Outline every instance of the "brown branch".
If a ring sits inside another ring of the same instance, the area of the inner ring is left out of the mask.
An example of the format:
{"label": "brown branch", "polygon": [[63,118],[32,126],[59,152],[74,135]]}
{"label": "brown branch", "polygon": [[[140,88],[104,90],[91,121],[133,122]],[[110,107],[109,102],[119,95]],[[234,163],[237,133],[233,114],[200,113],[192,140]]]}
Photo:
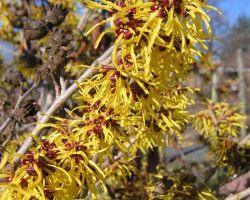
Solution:
{"label": "brown branch", "polygon": [[1,126],[0,129],[0,136],[2,134],[6,127],[10,124],[11,120],[11,119],[12,118],[8,117]]}
{"label": "brown branch", "polygon": [[219,191],[222,195],[223,194],[229,195],[227,194],[239,192],[245,189],[246,188],[248,183],[250,179],[250,171],[246,173],[239,176],[235,178],[229,182],[224,184],[225,185],[220,186]]}
{"label": "brown branch", "polygon": [[2,142],[2,147],[6,147],[6,146],[8,143],[12,138],[14,134],[16,123],[16,121],[15,121],[10,125],[9,125],[8,129],[5,129],[6,132],[7,130],[7,137],[3,143]]}
{"label": "brown branch", "polygon": [[77,25],[77,30],[81,31],[82,30],[84,29],[87,24],[87,21],[88,23],[90,17],[92,16],[94,12],[93,10],[88,10],[90,9],[85,8],[85,10],[79,21],[79,23]]}
{"label": "brown branch", "polygon": [[245,145],[250,139],[250,134],[249,134],[243,138],[239,143],[241,145]]}
{"label": "brown branch", "polygon": [[242,199],[250,196],[250,187],[249,187],[244,190],[234,195],[232,195],[228,196],[225,200],[241,200]]}
{"label": "brown branch", "polygon": [[[74,83],[60,95],[56,98],[50,107],[45,113],[46,114],[42,117],[43,118],[36,123],[40,124],[43,123],[47,123],[49,120],[51,115],[53,115],[65,102],[67,100],[76,92],[78,87],[77,83],[79,83],[91,76],[94,70],[92,68],[88,68],[77,80],[76,83]],[[14,157],[14,163],[17,164],[20,160],[20,155],[22,155],[26,153],[28,149],[32,144],[33,142],[33,137],[31,136],[36,136],[39,137],[41,132],[42,131],[38,129],[38,124],[31,134],[32,135],[26,139],[26,140],[17,153],[19,156]],[[105,61],[110,56],[113,49],[113,45],[101,56],[91,64],[91,66],[95,66]]]}
{"label": "brown branch", "polygon": [[[16,109],[19,108],[19,107],[23,101],[34,89],[38,87],[40,80],[40,75],[38,72],[36,79],[31,87],[31,88],[28,89],[24,94],[20,95],[18,99],[14,108]],[[9,116],[1,126],[0,129],[0,135],[2,134],[6,127],[10,124],[11,120],[11,119]]]}
{"label": "brown branch", "polygon": [[202,145],[198,145],[200,146],[192,147],[192,146],[187,149],[179,148],[178,150],[180,151],[175,155],[174,155],[171,157],[170,157],[166,159],[170,162],[173,162],[175,160],[179,157],[181,156],[184,157],[189,154],[191,154],[195,152],[205,148],[207,146]]}

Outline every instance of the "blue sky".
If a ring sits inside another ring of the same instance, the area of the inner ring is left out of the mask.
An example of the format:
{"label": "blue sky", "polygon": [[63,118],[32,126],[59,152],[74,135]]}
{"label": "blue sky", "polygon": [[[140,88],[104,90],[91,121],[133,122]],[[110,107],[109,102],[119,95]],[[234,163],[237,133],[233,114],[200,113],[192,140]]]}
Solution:
{"label": "blue sky", "polygon": [[[235,22],[237,22],[238,17],[242,15],[245,15],[250,17],[250,0],[207,0],[210,2],[215,1],[218,8],[222,11],[224,16],[231,26],[234,25]],[[1,43],[0,44],[0,52],[2,52],[7,60],[9,60],[11,59],[11,55],[10,51],[14,51],[13,50],[9,45]]]}
{"label": "blue sky", "polygon": [[240,15],[243,15],[250,16],[250,0],[217,0],[218,2],[216,3],[221,11],[222,11],[224,15],[228,21],[230,25],[233,25],[237,20]]}

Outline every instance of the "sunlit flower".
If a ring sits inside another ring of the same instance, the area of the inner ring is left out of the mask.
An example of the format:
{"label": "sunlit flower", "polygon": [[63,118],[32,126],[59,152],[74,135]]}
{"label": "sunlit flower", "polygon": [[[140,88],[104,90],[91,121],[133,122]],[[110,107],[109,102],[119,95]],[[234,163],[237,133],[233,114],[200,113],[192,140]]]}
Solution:
{"label": "sunlit flower", "polygon": [[[96,48],[106,33],[113,33],[116,39],[112,53],[112,62],[105,65],[99,65],[92,77],[87,80],[78,83],[78,92],[74,97],[78,105],[67,113],[66,118],[53,117],[53,123],[39,124],[39,129],[49,129],[49,134],[44,136],[40,139],[36,138],[36,147],[31,148],[23,157],[17,171],[13,175],[3,176],[7,180],[2,185],[5,190],[1,196],[4,199],[72,199],[77,197],[85,187],[90,191],[94,198],[96,198],[96,183],[100,181],[105,192],[105,178],[111,180],[118,176],[117,181],[126,182],[124,175],[131,175],[136,169],[131,165],[125,166],[135,158],[138,149],[144,151],[154,146],[165,146],[181,136],[190,119],[186,109],[192,101],[189,95],[193,90],[182,85],[193,63],[202,56],[199,49],[207,47],[205,43],[211,36],[210,19],[204,10],[208,10],[213,7],[208,6],[205,1],[197,0],[167,1],[152,0],[148,1],[138,0],[119,0],[113,1],[103,0],[99,3],[89,0],[81,0],[85,5],[92,9],[104,9],[109,13],[109,17],[91,28],[86,34],[87,35],[98,26],[107,23],[111,24],[109,28],[102,32],[96,42]],[[219,124],[221,130],[220,134],[226,134],[238,126],[238,121],[242,116],[231,115]],[[105,169],[101,169],[105,160],[113,160],[115,151],[119,151],[132,159],[118,161]],[[204,128],[198,120],[195,126],[207,135],[209,127]],[[210,195],[197,192],[201,199]],[[219,106],[220,110],[224,110],[228,106]],[[210,116],[207,123],[213,124]],[[184,188],[188,192],[193,189],[188,187]],[[231,126],[227,126],[228,121],[232,122]],[[214,131],[215,125],[209,130]],[[202,113],[199,115],[206,115],[209,113]],[[216,111],[215,115],[221,115]],[[174,194],[170,192],[170,197]]]}

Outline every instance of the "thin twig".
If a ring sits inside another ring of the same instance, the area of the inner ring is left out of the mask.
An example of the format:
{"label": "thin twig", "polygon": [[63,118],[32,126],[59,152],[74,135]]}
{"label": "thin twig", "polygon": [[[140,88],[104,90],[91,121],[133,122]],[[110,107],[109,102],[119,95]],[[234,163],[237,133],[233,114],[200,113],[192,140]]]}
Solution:
{"label": "thin twig", "polygon": [[67,80],[63,80],[65,79],[62,77],[60,77],[60,80],[61,90],[60,94],[64,93],[67,87]]}
{"label": "thin twig", "polygon": [[243,190],[248,187],[248,183],[250,179],[250,171],[247,172],[243,174],[238,174],[234,179],[229,182],[225,183],[219,187],[219,192],[222,194],[230,195],[228,194],[233,193],[239,192]]}
{"label": "thin twig", "polygon": [[89,19],[93,13],[93,11],[86,8],[85,8],[84,12],[80,19],[78,24],[77,25],[77,30],[79,30],[79,31],[83,30],[89,20]]}
{"label": "thin twig", "polygon": [[14,134],[16,123],[16,121],[15,121],[9,126],[9,130],[7,132],[7,137],[3,143],[2,142],[2,147],[5,147],[7,144],[12,138]]}
{"label": "thin twig", "polygon": [[[23,100],[38,86],[37,81],[35,81],[31,88],[24,93],[24,94],[20,96],[15,106],[15,109],[19,107]],[[80,30],[81,30],[86,26],[87,22],[86,20],[87,20],[89,15],[93,13],[89,10],[86,10],[84,15],[81,18],[77,26],[77,29]],[[0,136],[5,129],[10,123],[11,122],[11,118],[9,116],[1,126],[0,129]],[[102,54],[105,55],[105,54],[106,53]]]}
{"label": "thin twig", "polygon": [[205,148],[207,146],[201,145],[195,147],[191,147],[187,149],[179,148],[178,150],[180,151],[175,155],[174,155],[171,157],[167,158],[168,163],[169,162],[172,162],[180,156],[184,156],[184,157],[189,154],[191,154],[195,152]]}
{"label": "thin twig", "polygon": [[30,87],[32,88],[30,88],[23,94],[19,97],[17,102],[15,106],[15,109],[19,108],[20,105],[25,98],[36,88],[37,88],[38,84],[37,85],[36,80],[33,85]]}
{"label": "thin twig", "polygon": [[241,145],[245,145],[250,139],[250,134],[249,134],[243,138],[240,142],[239,144]]}
{"label": "thin twig", "polygon": [[0,136],[2,134],[6,127],[10,124],[11,120],[11,119],[12,118],[8,117],[1,126],[0,129]]}
{"label": "thin twig", "polygon": [[247,197],[250,196],[250,187],[249,187],[244,190],[234,195],[232,195],[228,196],[225,200],[239,200]]}
{"label": "thin twig", "polygon": [[[40,81],[35,80],[33,84],[24,94],[20,95],[18,99],[14,108],[16,109],[19,108],[24,99],[38,86],[38,82]],[[2,134],[6,127],[10,124],[11,120],[11,119],[9,116],[1,126],[0,129],[0,135]]]}
{"label": "thin twig", "polygon": [[[94,70],[91,68],[89,68],[78,78],[76,82],[71,85],[67,90],[56,98],[50,107],[45,113],[41,120],[38,121],[37,124],[47,123],[49,120],[51,115],[53,115],[65,102],[67,100],[76,92],[78,87],[77,83],[79,83],[91,76]],[[17,153],[19,155],[14,158],[14,163],[16,163],[17,164],[20,160],[20,155],[21,155],[25,154],[30,146],[32,145],[33,141],[33,136],[35,136],[39,137],[41,130],[38,129],[38,124],[31,134],[31,136],[27,138],[23,145],[20,148]],[[91,66],[95,66],[102,63],[102,61],[106,60],[110,56],[113,49],[113,45],[101,56],[91,64]]]}

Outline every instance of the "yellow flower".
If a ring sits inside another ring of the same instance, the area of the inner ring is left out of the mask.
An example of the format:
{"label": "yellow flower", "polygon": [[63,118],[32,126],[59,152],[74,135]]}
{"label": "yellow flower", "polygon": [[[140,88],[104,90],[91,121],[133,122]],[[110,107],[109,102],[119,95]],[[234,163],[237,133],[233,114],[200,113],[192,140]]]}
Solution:
{"label": "yellow flower", "polygon": [[207,138],[209,138],[212,140],[218,140],[218,138],[223,137],[238,137],[240,132],[240,129],[243,128],[242,121],[246,120],[246,116],[240,112],[240,107],[242,107],[238,105],[236,106],[231,106],[227,103],[225,102],[215,103],[209,100],[208,105],[208,109],[200,111],[201,112],[197,113],[194,119],[194,123],[193,124],[196,129]]}
{"label": "yellow flower", "polygon": [[[64,199],[72,199],[77,197],[86,187],[96,199],[96,189],[95,184],[99,181],[104,182],[106,177],[118,176],[117,181],[124,181],[122,176],[131,174],[134,170],[133,166],[128,167],[122,163],[118,163],[116,170],[112,170],[112,166],[103,171],[101,166],[105,160],[114,158],[113,151],[118,150],[134,159],[137,149],[144,151],[152,146],[165,146],[177,137],[181,137],[183,131],[190,119],[186,108],[192,101],[189,95],[192,89],[181,86],[196,58],[202,57],[198,47],[207,48],[205,43],[211,36],[210,19],[204,10],[212,8],[204,1],[196,0],[169,1],[152,0],[148,1],[138,0],[118,0],[114,1],[102,0],[100,4],[94,1],[82,0],[85,5],[92,9],[103,9],[109,12],[110,17],[92,27],[86,34],[87,35],[100,24],[110,23],[110,27],[105,30],[96,41],[96,48],[104,35],[109,32],[114,34],[116,38],[112,54],[112,62],[106,65],[100,65],[92,77],[78,84],[79,89],[74,98],[79,104],[69,112],[65,118],[53,117],[53,123],[40,124],[38,129],[49,128],[49,134],[44,136],[40,139],[36,138],[36,147],[31,148],[22,158],[20,166],[13,176],[7,176],[9,182],[3,185],[4,191],[1,197],[7,199],[26,199],[33,197],[39,199],[51,198]],[[227,113],[229,107],[224,104],[211,104],[211,108],[220,121],[219,127],[220,135],[236,135],[242,115],[238,115],[236,108]],[[217,127],[212,120],[207,111],[199,114],[194,126],[206,135],[210,134],[214,135]],[[210,198],[208,193],[196,193],[201,198]],[[200,115],[205,117],[204,126],[203,127]],[[187,193],[192,189],[187,185],[185,189]],[[173,196],[175,192],[171,192],[169,198]],[[174,189],[178,188],[177,182]]]}
{"label": "yellow flower", "polygon": [[[117,49],[120,48],[122,52],[122,55],[131,55],[137,51],[138,47],[142,48],[146,47],[148,57],[152,52],[152,48],[157,47],[161,49],[165,49],[168,51],[175,51],[183,53],[189,51],[199,55],[199,53],[194,46],[198,43],[201,47],[206,48],[205,42],[211,37],[211,29],[209,24],[210,18],[204,11],[204,9],[216,9],[205,4],[207,3],[198,0],[184,0],[180,2],[176,2],[172,5],[158,0],[146,2],[142,1],[132,1],[128,0],[122,1],[118,0],[114,3],[110,1],[102,0],[103,5],[89,0],[82,0],[83,3],[92,9],[96,9],[101,8],[107,10],[110,14],[112,16],[92,27],[85,35],[87,35],[98,26],[107,22],[111,22],[111,27],[101,34],[96,43],[96,48],[104,34],[111,32],[115,35],[117,39],[115,42],[113,54],[112,56],[115,66],[117,66]],[[206,30],[204,30],[204,23],[206,26]]]}

